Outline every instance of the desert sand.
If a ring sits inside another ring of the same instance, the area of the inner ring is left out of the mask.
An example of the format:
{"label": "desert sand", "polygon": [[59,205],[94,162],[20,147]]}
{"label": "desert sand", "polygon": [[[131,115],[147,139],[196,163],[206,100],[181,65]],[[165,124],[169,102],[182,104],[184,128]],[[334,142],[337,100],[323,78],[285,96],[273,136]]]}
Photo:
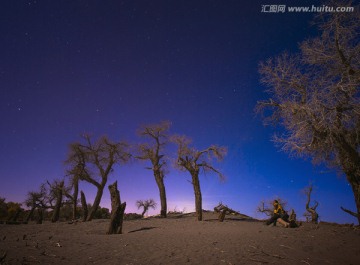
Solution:
{"label": "desert sand", "polygon": [[171,215],[168,219],[152,218],[124,221],[123,234],[106,235],[110,220],[94,220],[90,222],[76,222],[72,224],[65,222],[54,223],[46,222],[40,225],[34,223],[15,225],[0,224],[0,258],[7,254],[1,264],[179,264],[318,264],[360,264],[360,229],[353,227],[336,226],[324,223],[317,225],[305,223],[298,228],[288,228],[267,226],[262,222],[240,216],[227,216],[224,222],[218,222],[217,215],[211,212],[205,212],[203,221],[199,222],[195,220],[194,214],[185,214]]}

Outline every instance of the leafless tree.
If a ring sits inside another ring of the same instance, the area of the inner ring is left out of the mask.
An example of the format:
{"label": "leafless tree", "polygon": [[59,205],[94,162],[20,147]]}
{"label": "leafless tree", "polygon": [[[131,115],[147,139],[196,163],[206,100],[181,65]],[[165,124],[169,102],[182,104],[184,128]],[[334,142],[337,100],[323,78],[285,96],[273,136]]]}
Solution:
{"label": "leafless tree", "polygon": [[196,210],[197,218],[200,222],[202,219],[202,197],[199,178],[200,170],[203,170],[203,172],[213,172],[217,174],[221,181],[225,179],[222,173],[221,173],[216,169],[212,166],[212,161],[214,157],[217,161],[221,161],[227,153],[227,148],[219,146],[213,145],[203,150],[198,150],[190,146],[191,142],[187,137],[183,136],[173,136],[172,141],[177,144],[178,148],[177,153],[177,161],[176,166],[181,170],[188,171],[192,178],[192,184],[194,189],[195,201],[195,206]]}
{"label": "leafless tree", "polygon": [[[101,137],[94,143],[89,135],[83,135],[84,143],[77,142],[70,145],[70,152],[67,161],[76,165],[79,165],[79,172],[78,176],[80,180],[85,181],[93,185],[98,189],[90,212],[86,220],[90,222],[93,218],[96,211],[100,204],[104,188],[107,183],[110,174],[113,170],[114,164],[121,164],[129,161],[130,155],[127,150],[128,146],[125,142],[114,142],[110,140],[105,136]],[[82,162],[78,159],[85,159]],[[80,163],[84,162],[84,164]]]}
{"label": "leafless tree", "polygon": [[307,213],[303,215],[311,217],[311,222],[317,224],[319,216],[316,210],[316,209],[318,206],[319,205],[317,201],[315,201],[313,206],[311,208],[310,204],[311,200],[311,195],[313,191],[313,184],[309,184],[303,191],[306,196],[307,200],[306,201],[306,206],[305,206],[308,213]]}
{"label": "leafless tree", "polygon": [[265,214],[267,216],[271,216],[273,214],[273,210],[267,206],[266,205],[264,199],[263,202],[262,200],[256,210],[257,212]]}
{"label": "leafless tree", "polygon": [[[48,207],[52,208],[53,209],[53,213],[51,221],[56,223],[59,219],[60,215],[60,209],[62,205],[63,201],[64,187],[64,181],[62,180],[55,180],[51,183],[47,181],[47,183],[49,186],[48,196],[50,205]],[[53,200],[55,200],[55,205],[51,205]]]}
{"label": "leafless tree", "polygon": [[79,181],[85,178],[86,174],[85,165],[86,165],[85,152],[82,152],[78,144],[69,145],[71,150],[68,158],[65,162],[69,167],[67,170],[67,177],[69,177],[69,183],[66,190],[65,194],[67,198],[71,201],[73,209],[72,214],[72,218],[73,220],[77,219],[77,209],[79,190]]}
{"label": "leafless tree", "polygon": [[139,199],[136,203],[136,207],[137,205],[138,209],[143,208],[143,211],[141,215],[143,218],[146,212],[147,212],[149,208],[155,209],[157,205],[157,203],[152,199],[148,199],[150,200],[144,200],[146,201],[140,200]]}
{"label": "leafless tree", "polygon": [[43,211],[50,209],[52,209],[53,213],[51,221],[56,223],[59,219],[60,209],[62,205],[63,201],[64,185],[64,180],[54,180],[50,183],[48,180],[40,185],[39,191],[34,191],[28,192],[25,202],[25,206],[30,207],[30,211],[25,221],[29,221],[33,214],[36,209],[38,213],[38,218],[37,222],[40,224],[42,223]]}
{"label": "leafless tree", "polygon": [[[360,28],[360,18],[358,5],[352,13],[325,13],[316,19],[321,32],[320,36],[305,41],[300,44],[300,53],[293,55],[285,53],[275,58],[260,63],[261,82],[268,87],[269,99],[257,102],[257,110],[263,113],[265,122],[282,126],[285,130],[283,134],[274,137],[275,142],[279,144],[284,151],[296,156],[313,158],[314,163],[325,162],[328,166],[335,167],[345,174],[352,188],[356,204],[358,221],[360,222],[360,94],[360,44],[359,40]],[[351,5],[351,3],[340,2],[340,6]]]}
{"label": "leafless tree", "polygon": [[165,174],[165,168],[166,162],[164,158],[163,149],[167,142],[168,138],[168,132],[171,123],[168,121],[164,121],[158,124],[148,125],[143,126],[139,131],[139,135],[150,138],[155,143],[144,143],[139,145],[139,154],[136,158],[143,160],[150,160],[152,167],[146,168],[152,170],[160,193],[161,209],[160,213],[161,217],[166,217],[167,213],[167,203],[165,186],[164,182]]}
{"label": "leafless tree", "polygon": [[[268,201],[262,200],[256,210],[258,212],[266,215],[267,216],[272,216],[274,212],[274,208],[273,204],[274,200],[270,200]],[[278,202],[282,207],[285,210],[287,203],[286,201],[281,198],[277,197],[275,200],[279,201]]]}
{"label": "leafless tree", "polygon": [[37,222],[39,224],[43,223],[42,222],[42,216],[43,218],[42,212],[49,207],[48,203],[49,199],[48,196],[48,192],[45,183],[42,183],[40,187],[39,191],[34,191],[28,192],[25,202],[26,207],[30,207],[30,211],[26,219],[26,222],[28,222],[32,216],[35,210],[37,209],[39,214]]}

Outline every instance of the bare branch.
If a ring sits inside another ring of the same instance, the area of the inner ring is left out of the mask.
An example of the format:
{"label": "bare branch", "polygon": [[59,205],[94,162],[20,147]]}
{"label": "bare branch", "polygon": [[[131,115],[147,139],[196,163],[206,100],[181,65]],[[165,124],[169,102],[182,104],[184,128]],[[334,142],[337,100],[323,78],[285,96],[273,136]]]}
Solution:
{"label": "bare branch", "polygon": [[340,209],[341,207],[341,211],[342,210],[347,213],[357,218],[359,217],[359,214],[351,211],[345,208],[344,209],[341,205]]}

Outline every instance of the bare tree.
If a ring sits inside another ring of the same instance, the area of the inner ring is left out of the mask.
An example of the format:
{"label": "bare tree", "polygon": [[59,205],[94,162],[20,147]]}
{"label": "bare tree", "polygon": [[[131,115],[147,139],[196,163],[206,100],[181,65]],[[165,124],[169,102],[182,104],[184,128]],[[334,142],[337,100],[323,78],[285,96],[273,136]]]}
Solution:
{"label": "bare tree", "polygon": [[139,145],[139,149],[140,155],[135,158],[143,160],[150,160],[152,167],[146,168],[152,170],[160,193],[161,209],[160,213],[161,217],[166,217],[167,213],[167,203],[165,186],[164,181],[165,176],[165,172],[164,168],[166,164],[165,159],[164,161],[163,149],[167,142],[168,136],[168,132],[171,123],[168,121],[164,121],[159,124],[147,125],[143,126],[139,131],[139,135],[146,137],[150,137],[154,143],[152,144],[146,143]]}
{"label": "bare tree", "polygon": [[50,208],[49,207],[48,201],[49,203],[48,192],[45,183],[42,183],[40,187],[39,191],[35,192],[34,191],[30,192],[28,192],[25,202],[26,207],[31,207],[28,215],[26,219],[27,223],[31,218],[36,209],[37,209],[38,213],[38,218],[37,223],[40,224],[42,223],[43,213],[44,209]]}
{"label": "bare tree", "polygon": [[[79,181],[86,177],[85,163],[86,164],[85,156],[85,152],[81,152],[79,145],[74,144],[70,146],[71,151],[68,159],[64,162],[70,167],[67,171],[67,176],[70,180],[67,188],[65,194],[67,198],[71,201],[73,207],[72,216],[73,220],[77,219],[77,209],[79,190]],[[70,194],[71,190],[73,192]]]}
{"label": "bare tree", "polygon": [[[314,163],[324,162],[331,167],[335,167],[345,174],[352,188],[357,209],[357,218],[360,223],[360,95],[359,91],[360,81],[360,44],[359,40],[360,26],[360,19],[359,8],[355,7],[353,13],[327,13],[320,16],[317,21],[321,33],[319,37],[307,40],[301,43],[299,53],[294,55],[285,53],[273,59],[260,63],[261,82],[268,87],[269,99],[257,102],[257,110],[265,113],[265,123],[282,126],[286,131],[282,134],[274,137],[275,142],[279,144],[283,150],[297,156],[313,158]],[[347,5],[341,1],[341,6]]]}
{"label": "bare tree", "polygon": [[216,169],[212,166],[212,159],[214,158],[220,161],[223,159],[227,152],[227,148],[213,145],[203,150],[197,150],[194,148],[189,146],[191,142],[187,137],[183,136],[174,136],[172,140],[174,142],[178,145],[177,156],[177,162],[176,166],[181,170],[184,170],[189,172],[192,178],[192,184],[194,189],[195,201],[195,206],[196,210],[197,218],[200,222],[202,219],[202,197],[199,178],[200,170],[203,170],[203,172],[213,172],[217,174],[221,181],[225,179],[222,173],[221,173]]}
{"label": "bare tree", "polygon": [[265,214],[267,216],[271,216],[273,214],[273,210],[271,209],[267,206],[266,205],[264,199],[263,202],[262,200],[256,210],[257,212]]}
{"label": "bare tree", "polygon": [[[55,180],[51,183],[47,181],[47,183],[49,186],[48,196],[50,205],[49,207],[53,209],[53,213],[52,217],[51,222],[56,222],[59,220],[60,214],[60,209],[62,205],[63,201],[64,187],[64,181]],[[53,200],[55,200],[55,205],[51,205]]]}
{"label": "bare tree", "polygon": [[[262,200],[256,210],[258,212],[266,215],[267,216],[272,216],[274,212],[274,208],[273,204],[274,200],[270,200],[266,202],[264,201],[266,200]],[[278,196],[275,200],[279,201],[277,202],[283,207],[284,211],[287,205],[287,202],[281,198],[279,197]]]}
{"label": "bare tree", "polygon": [[[124,163],[128,161],[131,155],[127,151],[128,145],[124,142],[113,142],[104,136],[100,138],[94,143],[91,141],[91,137],[88,135],[84,135],[84,144],[78,142],[70,145],[70,151],[67,162],[79,165],[79,169],[80,173],[78,175],[80,179],[93,185],[98,189],[90,212],[86,220],[90,222],[93,218],[96,211],[100,204],[104,188],[107,183],[109,175],[113,170],[114,165]],[[84,164],[76,164],[79,162],[79,158],[84,159]]]}
{"label": "bare tree", "polygon": [[307,206],[305,206],[308,213],[303,215],[311,217],[311,222],[317,224],[319,216],[316,210],[316,209],[318,206],[319,205],[317,201],[315,201],[313,206],[312,207],[310,206],[311,198],[311,194],[313,191],[313,185],[311,184],[308,185],[303,191],[307,198],[306,205]]}
{"label": "bare tree", "polygon": [[147,212],[149,208],[155,209],[157,205],[157,203],[152,199],[148,199],[150,200],[144,200],[146,201],[140,200],[136,201],[136,207],[137,205],[138,209],[143,208],[143,211],[141,215],[143,218],[146,212]]}

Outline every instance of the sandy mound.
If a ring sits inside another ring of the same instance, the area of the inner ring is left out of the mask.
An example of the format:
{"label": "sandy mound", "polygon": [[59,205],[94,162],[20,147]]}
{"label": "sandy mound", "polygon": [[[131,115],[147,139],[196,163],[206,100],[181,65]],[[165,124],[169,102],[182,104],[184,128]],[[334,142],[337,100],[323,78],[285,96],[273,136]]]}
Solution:
{"label": "sandy mound", "polygon": [[360,231],[350,227],[343,227],[326,224],[315,225],[305,224],[296,229],[268,226],[244,216],[228,216],[223,223],[217,222],[217,215],[210,213],[204,213],[204,221],[200,222],[196,221],[193,214],[173,215],[166,219],[152,218],[138,220],[124,221],[123,235],[105,235],[110,220],[96,220],[84,223],[78,222],[73,224],[63,223],[45,223],[41,225],[32,224],[22,225],[0,225],[0,258],[6,253],[3,264],[218,264],[360,264]]}

